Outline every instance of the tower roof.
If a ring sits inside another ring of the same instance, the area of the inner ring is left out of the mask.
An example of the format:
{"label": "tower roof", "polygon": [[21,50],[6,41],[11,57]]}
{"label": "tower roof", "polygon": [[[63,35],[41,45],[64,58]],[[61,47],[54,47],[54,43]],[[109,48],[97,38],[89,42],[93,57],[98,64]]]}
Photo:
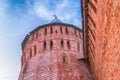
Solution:
{"label": "tower roof", "polygon": [[50,23],[62,23],[62,21],[58,19],[56,15],[52,15],[55,17]]}

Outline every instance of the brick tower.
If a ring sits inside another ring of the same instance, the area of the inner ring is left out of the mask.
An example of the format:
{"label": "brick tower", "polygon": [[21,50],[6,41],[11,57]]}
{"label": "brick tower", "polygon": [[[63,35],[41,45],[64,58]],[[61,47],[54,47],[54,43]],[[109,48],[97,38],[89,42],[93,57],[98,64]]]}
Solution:
{"label": "brick tower", "polygon": [[83,51],[82,46],[82,30],[77,27],[73,25],[64,23],[62,22],[55,16],[55,20],[54,18],[49,24],[42,25],[38,27],[29,33],[25,38],[22,43],[22,50],[21,65],[21,69],[20,73],[19,80],[91,80],[91,76],[85,60],[84,59]]}

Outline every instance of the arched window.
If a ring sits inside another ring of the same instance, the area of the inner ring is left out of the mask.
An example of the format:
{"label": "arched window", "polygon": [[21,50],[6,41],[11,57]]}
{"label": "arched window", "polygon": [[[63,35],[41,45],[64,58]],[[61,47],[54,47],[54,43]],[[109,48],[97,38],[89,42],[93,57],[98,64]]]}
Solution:
{"label": "arched window", "polygon": [[51,39],[50,44],[50,49],[53,49],[53,41]]}
{"label": "arched window", "polygon": [[34,47],[34,55],[36,55],[36,44]]}
{"label": "arched window", "polygon": [[80,51],[80,46],[78,41],[77,44],[77,51]]}
{"label": "arched window", "polygon": [[60,28],[60,32],[62,35],[62,25]]}
{"label": "arched window", "polygon": [[67,62],[66,61],[66,56],[63,56],[63,63]]}
{"label": "arched window", "polygon": [[64,43],[62,39],[61,42],[61,49],[64,49]]}
{"label": "arched window", "polygon": [[70,51],[70,41],[68,39],[67,44],[67,46]]}
{"label": "arched window", "polygon": [[47,35],[47,28],[45,28],[45,35]]}
{"label": "arched window", "polygon": [[68,30],[66,26],[66,34],[68,34]]}
{"label": "arched window", "polygon": [[46,41],[44,41],[43,48],[44,46],[44,50],[46,50]]}
{"label": "arched window", "polygon": [[61,61],[62,63],[66,63],[67,61],[67,57],[65,53],[62,53],[61,57]]}
{"label": "arched window", "polygon": [[52,35],[53,32],[52,27],[50,27],[50,32]]}
{"label": "arched window", "polygon": [[30,56],[29,56],[31,59],[32,55],[32,49],[30,47]]}

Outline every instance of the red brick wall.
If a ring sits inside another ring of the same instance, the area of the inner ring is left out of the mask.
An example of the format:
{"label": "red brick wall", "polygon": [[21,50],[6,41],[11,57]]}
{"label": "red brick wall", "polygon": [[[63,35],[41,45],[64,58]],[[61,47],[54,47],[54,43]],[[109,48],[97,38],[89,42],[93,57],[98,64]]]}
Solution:
{"label": "red brick wall", "polygon": [[[32,32],[22,47],[22,52],[23,52],[21,60],[22,64],[21,71],[20,75],[19,80],[31,80],[35,79],[36,80],[57,80],[86,80],[84,79],[89,77],[91,75],[86,75],[90,73],[86,66],[88,65],[84,65],[87,62],[82,62],[77,60],[79,59],[83,59],[84,58],[82,46],[82,32],[74,27],[69,25],[55,24],[56,25],[48,25],[38,29],[37,30]],[[61,44],[61,40],[63,40],[63,45]],[[50,45],[52,40],[53,44],[52,45]],[[36,47],[36,54],[35,51],[35,45]],[[79,65],[81,62],[83,65]],[[45,47],[46,44],[46,49]],[[63,46],[62,48],[60,47]],[[52,46],[53,45],[53,48]],[[84,68],[85,67],[87,68]]]}
{"label": "red brick wall", "polygon": [[82,5],[83,11],[82,9],[83,16],[84,34],[84,50],[86,55],[86,59],[88,57],[91,67],[91,69],[93,72],[96,80],[119,80],[120,78],[120,50],[119,52],[120,46],[120,42],[119,44],[120,38],[120,11],[120,0],[82,0]]}

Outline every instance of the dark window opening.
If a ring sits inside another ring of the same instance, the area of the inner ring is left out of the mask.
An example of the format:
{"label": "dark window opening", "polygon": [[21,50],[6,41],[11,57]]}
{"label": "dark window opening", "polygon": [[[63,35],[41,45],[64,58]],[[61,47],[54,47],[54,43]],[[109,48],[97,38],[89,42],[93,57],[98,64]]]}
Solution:
{"label": "dark window opening", "polygon": [[46,42],[44,42],[44,46],[43,44],[44,47],[44,50],[46,50]]}
{"label": "dark window opening", "polygon": [[36,55],[36,44],[34,47],[34,55]]}
{"label": "dark window opening", "polygon": [[60,28],[60,32],[62,35],[62,25]]}
{"label": "dark window opening", "polygon": [[61,42],[61,49],[64,49],[64,43],[62,39]]}
{"label": "dark window opening", "polygon": [[30,49],[30,59],[32,56],[32,49]]}
{"label": "dark window opening", "polygon": [[67,62],[66,61],[66,57],[64,55],[63,57],[63,63]]}
{"label": "dark window opening", "polygon": [[50,29],[50,33],[52,34],[53,33],[52,26]]}
{"label": "dark window opening", "polygon": [[70,41],[67,41],[67,46],[70,51]]}
{"label": "dark window opening", "polygon": [[53,49],[53,41],[51,39],[50,44],[50,49]]}
{"label": "dark window opening", "polygon": [[45,28],[45,35],[47,35],[47,28]]}
{"label": "dark window opening", "polygon": [[66,26],[66,34],[68,34],[68,30]]}
{"label": "dark window opening", "polygon": [[57,34],[57,29],[56,32]]}
{"label": "dark window opening", "polygon": [[77,44],[77,51],[80,51],[80,46],[78,41]]}
{"label": "dark window opening", "polygon": [[80,77],[83,78],[83,76]]}

